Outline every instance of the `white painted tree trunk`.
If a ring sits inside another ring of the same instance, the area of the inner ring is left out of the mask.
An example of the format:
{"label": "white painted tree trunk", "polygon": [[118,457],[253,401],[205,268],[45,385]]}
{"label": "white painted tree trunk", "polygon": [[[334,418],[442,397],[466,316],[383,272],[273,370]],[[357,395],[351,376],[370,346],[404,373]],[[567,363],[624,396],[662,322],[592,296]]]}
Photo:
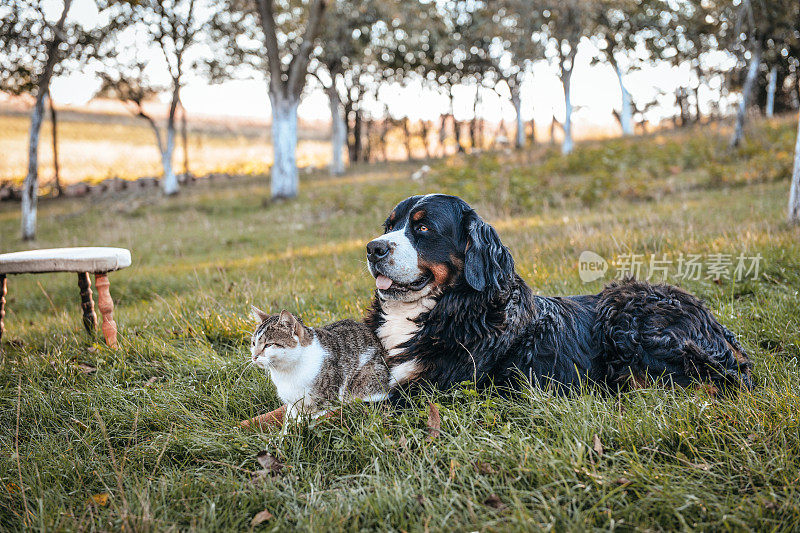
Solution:
{"label": "white painted tree trunk", "polygon": [[332,138],[332,160],[330,168],[330,173],[335,176],[344,174],[345,168],[343,153],[345,148],[347,132],[338,92],[334,86],[325,89],[328,95],[330,109],[331,113],[332,129],[331,140]]}
{"label": "white painted tree trunk", "polygon": [[731,148],[738,146],[743,138],[743,129],[746,117],[746,112],[752,91],[759,68],[761,60],[761,50],[759,46],[756,46],[752,53],[745,81],[743,88],[742,95],[736,121],[735,131],[730,143]]}
{"label": "white painted tree trunk", "polygon": [[178,193],[179,189],[178,180],[173,167],[173,158],[175,143],[176,130],[173,122],[171,121],[167,128],[166,143],[162,152],[162,164],[163,170],[162,185],[162,189],[165,195],[174,195]]}
{"label": "white painted tree trunk", "polygon": [[634,134],[633,119],[632,101],[630,93],[626,88],[623,79],[623,74],[619,66],[615,64],[615,70],[617,75],[621,93],[621,106],[620,119],[623,135],[629,136]]}
{"label": "white painted tree trunk", "polygon": [[790,189],[788,216],[789,221],[793,223],[800,223],[800,115],[798,118],[798,131],[795,148],[795,155],[793,168],[793,172]]}
{"label": "white painted tree trunk", "polygon": [[773,66],[770,70],[768,81],[767,94],[765,110],[766,116],[770,118],[774,116],[774,108],[775,96],[777,85],[777,67]]}
{"label": "white painted tree trunk", "polygon": [[29,136],[29,157],[27,174],[23,185],[21,203],[22,216],[21,227],[23,240],[34,240],[36,233],[38,194],[38,149],[44,112],[44,94],[39,94],[32,112]]}
{"label": "white painted tree trunk", "polygon": [[562,144],[562,154],[570,154],[574,148],[574,144],[572,136],[572,122],[571,117],[572,113],[571,92],[570,88],[572,69],[564,71],[562,78],[562,82],[565,100],[565,120],[563,125],[564,137]]}
{"label": "white painted tree trunk", "polygon": [[515,148],[519,149],[523,148],[525,144],[525,125],[522,117],[521,98],[519,92],[519,88],[517,87],[512,91],[511,100],[513,106],[515,110],[516,120]]}
{"label": "white painted tree trunk", "polygon": [[273,198],[291,198],[298,195],[298,171],[296,161],[297,133],[297,108],[300,100],[296,98],[286,98],[270,92],[270,99],[272,106],[272,128],[274,159],[271,175],[271,192]]}

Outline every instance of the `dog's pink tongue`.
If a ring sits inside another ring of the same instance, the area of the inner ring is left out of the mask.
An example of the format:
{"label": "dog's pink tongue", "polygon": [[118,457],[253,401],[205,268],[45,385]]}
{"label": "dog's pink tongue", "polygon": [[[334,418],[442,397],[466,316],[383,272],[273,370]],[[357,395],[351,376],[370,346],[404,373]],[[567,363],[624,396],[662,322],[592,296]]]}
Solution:
{"label": "dog's pink tongue", "polygon": [[380,290],[386,290],[390,288],[392,284],[392,280],[384,275],[378,275],[376,278],[376,287]]}

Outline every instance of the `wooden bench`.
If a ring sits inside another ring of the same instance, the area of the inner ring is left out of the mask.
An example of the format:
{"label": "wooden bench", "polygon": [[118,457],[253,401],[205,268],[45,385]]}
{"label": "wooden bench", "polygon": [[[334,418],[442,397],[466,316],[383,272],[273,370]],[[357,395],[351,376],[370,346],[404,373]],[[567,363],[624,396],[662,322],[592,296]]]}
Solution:
{"label": "wooden bench", "polygon": [[95,283],[98,293],[98,306],[102,315],[102,330],[106,343],[112,347],[116,346],[117,327],[113,317],[113,301],[110,294],[107,273],[125,268],[131,265],[130,251],[126,249],[105,247],[80,247],[34,250],[0,254],[0,341],[3,334],[8,275],[48,273],[53,272],[77,272],[84,326],[89,333],[93,332],[97,324],[91,286],[90,274],[95,274]]}

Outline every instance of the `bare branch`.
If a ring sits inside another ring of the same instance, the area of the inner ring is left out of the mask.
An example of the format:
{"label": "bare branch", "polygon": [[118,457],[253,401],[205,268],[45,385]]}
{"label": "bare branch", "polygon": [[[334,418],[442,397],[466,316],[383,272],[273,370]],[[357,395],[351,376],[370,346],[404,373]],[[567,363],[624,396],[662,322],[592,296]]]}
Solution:
{"label": "bare branch", "polygon": [[315,0],[309,9],[309,15],[303,39],[289,66],[288,90],[289,94],[293,94],[299,96],[302,91],[309,61],[316,40],[320,32],[322,25],[322,20],[326,5],[326,0]]}

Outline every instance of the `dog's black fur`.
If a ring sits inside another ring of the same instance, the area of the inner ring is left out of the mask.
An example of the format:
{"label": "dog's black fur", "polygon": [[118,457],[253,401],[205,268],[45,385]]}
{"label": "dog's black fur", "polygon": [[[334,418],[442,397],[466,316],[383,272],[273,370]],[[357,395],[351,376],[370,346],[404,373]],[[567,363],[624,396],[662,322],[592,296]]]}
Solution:
{"label": "dog's black fur", "polygon": [[[599,294],[564,297],[538,297],[515,272],[513,258],[492,227],[481,219],[469,205],[455,196],[437,195],[411,198],[399,203],[385,223],[387,231],[404,227],[416,251],[421,270],[432,270],[435,305],[415,318],[418,330],[389,361],[390,367],[415,360],[420,370],[403,385],[412,387],[425,382],[444,389],[465,380],[515,387],[521,373],[534,384],[566,392],[584,383],[602,384],[612,389],[643,385],[649,379],[660,379],[678,386],[701,382],[721,387],[752,388],[749,358],[732,333],[719,323],[696,297],[676,287],[629,280],[609,284]],[[378,291],[366,320],[377,331],[387,317]],[[415,223],[424,223],[424,234],[415,233]]]}

